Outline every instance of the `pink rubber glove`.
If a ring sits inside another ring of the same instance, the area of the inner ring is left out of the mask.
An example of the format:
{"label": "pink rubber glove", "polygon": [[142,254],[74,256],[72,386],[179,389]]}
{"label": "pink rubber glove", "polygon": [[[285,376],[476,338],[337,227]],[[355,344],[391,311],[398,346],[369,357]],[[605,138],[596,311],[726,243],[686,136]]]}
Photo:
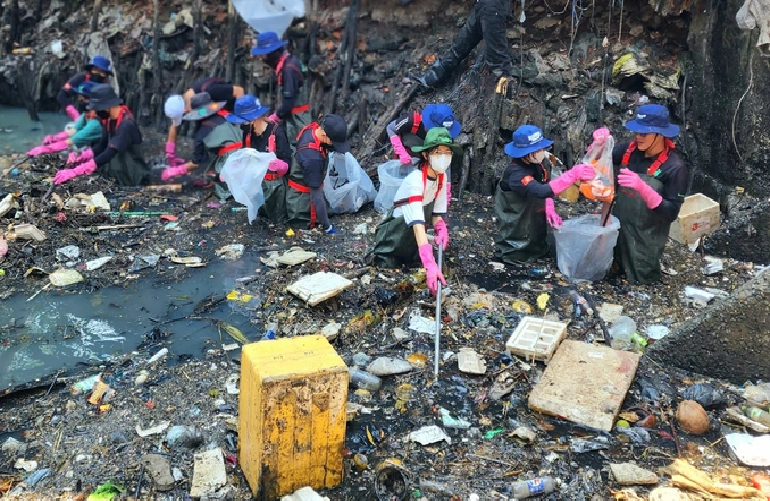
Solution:
{"label": "pink rubber glove", "polygon": [[183,165],[185,165],[187,162],[183,159],[175,157],[174,157],[168,161],[169,166],[173,167],[177,167]]}
{"label": "pink rubber glove", "polygon": [[59,152],[67,150],[69,146],[67,139],[63,141],[56,142],[48,145],[47,148],[49,148],[51,154],[52,153]]}
{"label": "pink rubber glove", "polygon": [[553,228],[559,228],[562,224],[562,219],[555,210],[554,201],[552,198],[547,198],[545,201],[545,214],[547,223]]}
{"label": "pink rubber glove", "polygon": [[275,173],[278,177],[285,175],[288,170],[288,164],[284,161],[276,158],[270,162],[268,166],[268,170]]}
{"label": "pink rubber glove", "polygon": [[448,182],[446,184],[446,190],[447,208],[448,208],[450,204],[451,200],[451,184],[452,183]]}
{"label": "pink rubber glove", "polygon": [[558,194],[564,191],[579,180],[590,180],[594,179],[596,174],[594,169],[590,166],[586,164],[577,164],[571,169],[565,172],[560,176],[549,183],[554,193]]}
{"label": "pink rubber glove", "polygon": [[65,169],[58,171],[53,181],[55,185],[61,184],[76,177],[84,175],[90,175],[96,170],[97,166],[93,160],[89,160],[84,163],[72,169]]}
{"label": "pink rubber glove", "polygon": [[436,244],[441,246],[442,250],[445,250],[449,240],[448,230],[445,223],[443,219],[439,219],[433,226],[434,228],[435,240],[434,238]]}
{"label": "pink rubber glove", "polygon": [[601,127],[593,132],[593,141],[586,150],[590,153],[593,149],[593,148],[602,146],[611,135],[609,129],[605,127]]}
{"label": "pink rubber glove", "polygon": [[32,156],[36,156],[38,155],[51,153],[54,151],[52,150],[51,150],[50,146],[40,146],[32,149],[27,152],[27,155]]}
{"label": "pink rubber glove", "polygon": [[174,177],[186,174],[188,173],[186,166],[180,166],[176,167],[169,167],[163,170],[161,177],[162,181],[166,181]]}
{"label": "pink rubber glove", "polygon": [[654,209],[661,204],[663,199],[661,195],[641,179],[639,175],[632,171],[626,168],[622,168],[618,176],[618,185],[637,191],[649,209]]}
{"label": "pink rubber glove", "polygon": [[70,104],[65,109],[66,113],[70,118],[73,121],[79,120],[78,119],[80,115],[74,106]]}
{"label": "pink rubber glove", "polygon": [[446,282],[441,271],[439,270],[433,254],[433,247],[428,243],[418,247],[419,256],[426,271],[426,281],[429,289],[433,295],[436,295],[439,279],[445,287],[446,286]]}
{"label": "pink rubber glove", "polygon": [[278,124],[280,122],[280,118],[276,115],[278,114],[272,113],[268,118],[269,121],[274,124]]}
{"label": "pink rubber glove", "polygon": [[44,139],[42,145],[49,145],[52,143],[63,141],[69,139],[69,135],[66,131],[62,131],[58,133],[53,135],[47,135]]}
{"label": "pink rubber glove", "polygon": [[408,153],[403,145],[401,138],[397,135],[390,136],[390,141],[393,146],[394,151],[398,156],[402,165],[411,165],[412,161],[411,155]]}
{"label": "pink rubber glove", "polygon": [[176,150],[176,146],[175,142],[168,141],[165,146],[165,151],[167,156],[175,156]]}
{"label": "pink rubber glove", "polygon": [[75,151],[71,152],[70,152],[67,158],[66,164],[70,165],[73,164],[77,164],[78,162],[79,157],[79,153]]}
{"label": "pink rubber glove", "polygon": [[94,158],[92,149],[90,148],[86,148],[80,155],[78,158],[78,163],[80,163],[86,161],[91,160]]}
{"label": "pink rubber glove", "polygon": [[1,259],[7,254],[8,250],[8,246],[6,242],[2,236],[0,236],[0,259]]}

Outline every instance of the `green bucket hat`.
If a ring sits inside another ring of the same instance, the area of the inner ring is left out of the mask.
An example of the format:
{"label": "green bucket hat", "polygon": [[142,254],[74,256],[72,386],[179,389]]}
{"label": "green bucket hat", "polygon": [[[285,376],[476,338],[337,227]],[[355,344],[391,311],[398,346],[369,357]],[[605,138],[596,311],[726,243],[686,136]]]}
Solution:
{"label": "green bucket hat", "polygon": [[426,151],[438,146],[446,146],[451,149],[453,153],[460,154],[462,153],[462,149],[459,145],[453,144],[451,136],[448,130],[443,127],[436,127],[429,130],[428,129],[423,146],[417,146],[410,148],[415,152],[421,152]]}

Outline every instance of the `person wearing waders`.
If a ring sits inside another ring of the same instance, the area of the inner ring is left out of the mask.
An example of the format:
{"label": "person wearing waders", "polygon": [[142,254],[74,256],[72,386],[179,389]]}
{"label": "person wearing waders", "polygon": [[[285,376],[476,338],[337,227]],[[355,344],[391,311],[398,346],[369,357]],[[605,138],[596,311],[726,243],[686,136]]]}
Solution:
{"label": "person wearing waders", "polygon": [[[101,55],[95,55],[90,63],[84,66],[84,72],[79,72],[69,79],[58,93],[56,99],[61,108],[63,108],[72,121],[78,120],[80,113],[70,101],[71,97],[76,94],[76,89],[85,82],[92,82],[96,84],[106,82],[108,77],[112,75],[111,66],[109,59]],[[85,111],[85,107],[79,111]]]}
{"label": "person wearing waders", "polygon": [[506,144],[504,150],[512,159],[510,165],[505,169],[497,186],[495,197],[495,209],[500,222],[500,232],[495,241],[495,254],[497,259],[509,264],[518,264],[539,259],[550,253],[550,245],[547,240],[548,227],[557,228],[563,222],[555,210],[553,196],[564,191],[579,180],[594,179],[595,170],[586,164],[579,164],[551,181],[550,170],[542,164],[546,151],[553,143],[544,137],[540,129],[533,125],[522,125],[513,133],[512,142]]}
{"label": "person wearing waders", "polygon": [[436,263],[433,253],[433,247],[428,241],[426,233],[426,225],[430,222],[434,228],[436,244],[445,249],[449,239],[448,230],[444,220],[447,210],[446,184],[445,173],[451,163],[453,155],[462,153],[461,148],[453,143],[449,131],[443,127],[435,127],[428,131],[423,145],[413,147],[413,151],[421,155],[420,162],[417,168],[407,175],[395,195],[393,207],[382,222],[376,227],[372,265],[383,268],[394,268],[404,265],[416,264],[418,257],[426,271],[426,280],[429,288],[435,296],[439,279],[446,286],[444,278]]}
{"label": "person wearing waders", "polygon": [[198,94],[204,93],[208,93],[214,102],[224,102],[223,108],[228,111],[233,111],[235,100],[245,94],[243,87],[237,86],[221,78],[213,77],[206,77],[193,82],[185,91],[182,96],[185,104],[184,112],[189,113],[195,107],[192,102],[193,97]]}
{"label": "person wearing waders", "polygon": [[[79,117],[72,128],[44,138],[42,145],[31,150],[27,154],[31,156],[42,154],[61,152],[73,147],[78,149],[90,147],[101,139],[102,131],[102,126],[94,111],[85,110]],[[80,101],[84,107],[89,103],[92,87],[96,85],[92,80],[81,84],[76,90]],[[78,152],[71,152],[67,162],[70,163],[79,157]]]}
{"label": "person wearing waders", "polygon": [[417,79],[425,87],[436,87],[445,81],[460,65],[480,42],[484,40],[483,59],[490,71],[497,77],[510,77],[512,69],[512,60],[506,35],[506,22],[511,12],[511,0],[477,0],[467,20],[454,40],[448,54],[444,57],[435,61],[425,74]]}
{"label": "person wearing waders", "polygon": [[[224,109],[225,101],[214,102],[206,91],[193,96],[191,103],[192,109],[183,116],[183,120],[196,122],[193,146],[193,155],[191,160],[183,164],[165,169],[160,176],[163,181],[167,181],[172,178],[194,172],[202,166],[208,166],[210,160],[209,150],[219,146],[210,146],[205,142],[209,135],[219,126],[226,123],[225,117],[230,113]],[[209,183],[203,182],[204,187]],[[167,156],[169,151],[167,147]]]}
{"label": "person wearing waders", "polygon": [[293,146],[296,146],[296,138],[301,130],[311,122],[309,99],[309,86],[303,85],[305,80],[300,59],[290,54],[285,47],[288,41],[279,39],[278,35],[272,31],[258,34],[257,45],[252,49],[251,54],[257,57],[275,71],[280,95],[280,104],[268,119],[275,124],[282,123]]}
{"label": "person wearing waders", "polygon": [[[313,122],[303,128],[297,136],[297,144],[289,174],[286,202],[288,225],[308,225],[312,229],[318,222],[327,234],[337,234],[328,217],[328,206],[323,191],[323,184],[327,169],[328,154],[331,150],[337,153],[335,162],[345,162],[345,154],[351,150],[347,137],[347,126],[343,117],[332,113],[323,117],[320,122]],[[344,171],[344,167],[340,166],[337,170]]]}
{"label": "person wearing waders", "polygon": [[243,133],[241,142],[234,144],[239,147],[252,148],[260,152],[268,152],[276,154],[276,158],[269,163],[267,172],[262,182],[262,188],[264,196],[264,203],[258,212],[274,223],[282,223],[286,221],[286,193],[287,185],[285,175],[288,170],[288,166],[292,159],[292,150],[285,132],[284,128],[268,120],[268,107],[262,106],[255,96],[248,94],[236,100],[234,113],[227,116],[227,121],[240,127]]}
{"label": "person wearing waders", "polygon": [[79,176],[92,174],[96,171],[104,177],[114,179],[119,186],[136,186],[148,184],[150,170],[143,156],[142,137],[129,109],[108,84],[98,84],[92,88],[88,109],[93,110],[102,122],[102,135],[100,141],[92,148],[92,158],[81,156],[84,161],[74,168],[59,170],[54,177],[54,184],[60,184]]}
{"label": "person wearing waders", "polygon": [[[661,282],[661,259],[668,236],[671,223],[677,218],[683,202],[688,182],[688,170],[683,160],[675,150],[675,146],[671,139],[679,134],[679,126],[670,123],[668,108],[658,104],[649,104],[638,107],[636,118],[625,123],[625,128],[635,133],[635,141],[617,144],[613,150],[613,160],[618,188],[613,213],[621,223],[614,257],[630,283],[643,284],[652,284]],[[609,136],[609,131],[603,134],[596,134],[599,144]]]}
{"label": "person wearing waders", "polygon": [[[453,140],[460,134],[462,128],[459,122],[455,120],[452,110],[447,104],[429,104],[420,112],[415,111],[401,116],[392,121],[387,125],[386,130],[395,153],[402,165],[411,165],[413,157],[420,157],[412,151],[412,147],[422,145],[426,136],[427,131],[435,127],[443,127],[448,130]],[[452,164],[445,175],[447,198],[447,204],[451,199],[451,167],[455,167],[455,171],[460,170],[462,165],[462,152],[452,156]]]}

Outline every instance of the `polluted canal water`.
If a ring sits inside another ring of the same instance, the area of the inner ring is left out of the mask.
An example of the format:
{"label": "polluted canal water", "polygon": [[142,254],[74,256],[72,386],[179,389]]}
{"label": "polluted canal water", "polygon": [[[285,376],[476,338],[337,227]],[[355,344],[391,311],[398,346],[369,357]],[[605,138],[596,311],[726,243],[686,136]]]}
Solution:
{"label": "polluted canal water", "polygon": [[[248,337],[250,330],[247,308],[259,303],[259,298],[252,298],[250,302],[222,301],[218,306],[206,311],[204,320],[189,319],[163,324],[167,320],[195,314],[195,305],[212,298],[222,299],[235,288],[237,278],[253,275],[258,261],[257,254],[246,251],[241,259],[234,261],[212,259],[206,268],[192,269],[189,278],[181,281],[154,278],[155,269],[144,270],[142,277],[124,288],[113,287],[77,294],[60,294],[45,291],[31,299],[17,294],[0,303],[0,390],[16,387],[59,372],[63,374],[81,364],[109,361],[113,357],[129,353],[151,337],[168,335],[169,361],[199,356],[210,341],[219,344],[220,336],[216,324],[209,319],[216,318],[235,326]],[[222,341],[226,344],[235,342],[222,331]],[[161,259],[157,266],[164,266],[165,260]]]}
{"label": "polluted canal water", "polygon": [[45,135],[54,134],[63,130],[69,121],[67,116],[62,113],[38,113],[39,122],[32,121],[25,109],[0,106],[0,153],[23,153],[40,144]]}

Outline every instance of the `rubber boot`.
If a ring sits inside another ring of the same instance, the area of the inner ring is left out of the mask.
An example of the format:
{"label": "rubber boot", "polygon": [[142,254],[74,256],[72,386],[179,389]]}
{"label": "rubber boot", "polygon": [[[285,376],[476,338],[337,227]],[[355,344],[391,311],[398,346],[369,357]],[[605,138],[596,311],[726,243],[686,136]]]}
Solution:
{"label": "rubber boot", "polygon": [[422,77],[416,78],[424,87],[435,87],[443,82],[448,73],[446,66],[441,60],[437,60],[427,71]]}

